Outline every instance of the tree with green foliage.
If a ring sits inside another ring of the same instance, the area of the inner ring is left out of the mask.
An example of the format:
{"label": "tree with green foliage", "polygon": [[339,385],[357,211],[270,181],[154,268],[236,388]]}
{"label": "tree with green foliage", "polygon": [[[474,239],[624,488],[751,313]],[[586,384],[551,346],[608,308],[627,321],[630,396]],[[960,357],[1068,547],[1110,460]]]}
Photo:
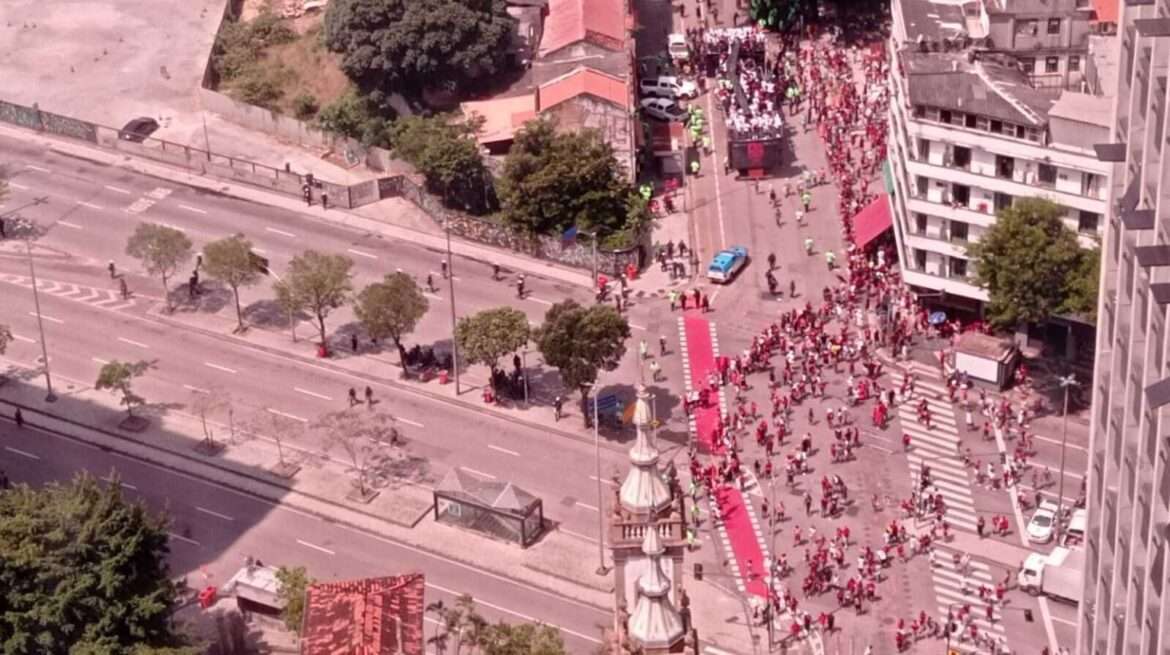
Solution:
{"label": "tree with green foliage", "polygon": [[245,327],[239,296],[240,287],[253,285],[259,281],[261,274],[252,251],[252,243],[240,233],[205,245],[203,251],[204,260],[203,265],[208,275],[227,284],[233,292],[238,321],[237,331],[243,331]]}
{"label": "tree with green foliage", "polygon": [[[596,382],[599,370],[612,370],[617,367],[626,351],[625,341],[631,336],[628,320],[608,304],[583,307],[571,299],[551,306],[546,314],[544,322],[536,331],[535,340],[546,364],[558,368],[565,388],[580,390],[583,409],[590,385]],[[588,412],[583,411],[583,418],[588,425]]]}
{"label": "tree with green foliage", "polygon": [[167,309],[173,311],[173,303],[169,293],[168,279],[177,271],[178,267],[190,260],[192,252],[192,241],[180,230],[159,224],[147,223],[140,223],[127,241],[126,254],[139,260],[149,274],[161,276]]}
{"label": "tree with green foliage", "polygon": [[1061,314],[1077,316],[1086,321],[1092,323],[1096,322],[1100,282],[1100,248],[1094,248],[1090,250],[1082,250],[1078,266],[1066,284],[1065,297],[1060,309]]}
{"label": "tree with green foliage", "polygon": [[489,366],[494,377],[497,369],[499,358],[509,353],[515,352],[527,344],[530,336],[530,327],[526,316],[522,311],[509,307],[501,307],[482,311],[472,316],[460,318],[456,326],[455,334],[460,356],[465,363],[479,363]]}
{"label": "tree with green foliage", "polygon": [[13,341],[14,337],[8,325],[0,324],[0,355],[3,355],[6,351],[7,346]]}
{"label": "tree with green foliage", "polygon": [[440,626],[428,641],[440,655],[450,647],[455,655],[561,655],[566,655],[566,650],[562,636],[557,628],[543,624],[526,622],[513,625],[501,621],[495,624],[490,623],[478,613],[473,597],[464,593],[451,606],[440,600],[426,606],[426,613],[436,615]]}
{"label": "tree with green foliage", "polygon": [[1074,303],[1083,302],[1082,294],[1069,286],[1077,284],[1078,274],[1084,272],[1083,260],[1088,254],[1079,245],[1076,234],[1061,221],[1064,210],[1057,204],[1042,198],[1024,198],[998,213],[996,222],[977,241],[968,247],[968,253],[975,264],[974,282],[988,290],[989,298],[985,313],[994,327],[1005,328],[1042,322],[1069,309],[1070,296],[1076,296]]}
{"label": "tree with green foliage", "polygon": [[21,485],[0,494],[0,607],[0,650],[9,655],[82,654],[130,654],[192,653],[172,631],[170,617],[177,590],[167,577],[168,527],[164,518],[150,514],[143,503],[126,501],[117,483],[104,485],[84,473],[68,483],[51,482],[37,489]]}
{"label": "tree with green foliage", "polygon": [[490,177],[475,136],[483,121],[479,119],[468,121],[445,115],[427,117],[417,116],[400,117],[391,130],[395,153],[416,167],[424,176],[428,190],[442,197],[447,205],[478,213],[488,210],[488,190]]}
{"label": "tree with green foliage", "polygon": [[145,361],[131,362],[123,362],[115,360],[102,365],[95,383],[95,389],[115,392],[121,395],[121,404],[126,406],[129,416],[133,416],[133,407],[145,403],[144,399],[133,391],[132,387],[134,379],[144,374],[150,367],[150,363]]}
{"label": "tree with green foliage", "polygon": [[297,37],[296,33],[285,20],[270,10],[265,10],[250,21],[224,21],[217,36],[212,55],[212,62],[216,72],[222,80],[230,80],[245,74],[256,67],[257,63],[261,60],[263,51],[272,46],[294,41]]}
{"label": "tree with green foliage", "polygon": [[646,206],[637,195],[633,186],[626,178],[622,165],[615,159],[613,147],[594,129],[558,132],[552,119],[540,119],[528,122],[517,135],[505,161],[498,185],[503,219],[527,234],[558,234],[575,225],[582,233],[597,230],[602,232],[637,231],[649,218]]}
{"label": "tree with green foliage", "polygon": [[295,567],[281,566],[277,571],[276,576],[279,586],[277,595],[285,604],[282,616],[287,629],[300,635],[303,623],[307,587],[316,582],[308,576],[306,568],[302,566]]}
{"label": "tree with green foliage", "polygon": [[390,339],[395,344],[403,371],[407,374],[406,351],[402,340],[414,330],[418,322],[426,313],[429,303],[413,277],[401,271],[385,276],[384,280],[367,286],[358,294],[355,305],[355,313],[372,339]]}
{"label": "tree with green foliage", "polygon": [[331,311],[345,305],[353,291],[352,278],[353,261],[348,256],[322,253],[312,250],[307,250],[291,260],[288,271],[282,280],[278,280],[274,287],[281,305],[297,310],[309,310],[316,317],[321,346],[326,348],[327,342],[325,320]]}
{"label": "tree with green foliage", "polygon": [[368,499],[370,495],[369,480],[371,471],[384,456],[386,447],[398,441],[397,419],[392,415],[368,407],[364,410],[358,407],[328,413],[321,416],[313,423],[312,427],[323,432],[327,450],[339,446],[350,460],[356,489],[362,497]]}
{"label": "tree with green foliage", "polygon": [[508,48],[515,22],[508,14],[505,0],[332,0],[324,17],[324,41],[329,49],[342,55],[341,67],[361,89],[381,104],[380,98],[399,92],[418,97],[426,89],[463,90],[481,85],[505,70]]}
{"label": "tree with green foliage", "polygon": [[356,139],[366,146],[392,147],[392,114],[385,116],[389,109],[375,107],[374,103],[355,89],[349,89],[343,95],[324,107],[317,114],[315,121],[322,129]]}

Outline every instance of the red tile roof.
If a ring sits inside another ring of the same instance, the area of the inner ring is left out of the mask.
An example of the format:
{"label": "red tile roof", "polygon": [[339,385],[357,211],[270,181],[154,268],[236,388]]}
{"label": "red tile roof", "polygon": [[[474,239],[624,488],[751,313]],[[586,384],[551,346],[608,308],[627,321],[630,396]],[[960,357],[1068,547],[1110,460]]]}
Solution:
{"label": "red tile roof", "polygon": [[580,67],[568,73],[552,80],[539,87],[537,94],[538,111],[545,111],[567,100],[586,94],[605,100],[625,109],[630,110],[630,94],[628,83],[623,79],[586,67]]}
{"label": "red tile roof", "polygon": [[300,655],[423,655],[424,647],[423,623],[424,605],[424,579],[422,573],[400,576],[374,578],[310,585],[306,592],[306,605]]}
{"label": "red tile roof", "polygon": [[627,36],[628,17],[626,13],[626,0],[549,0],[547,16],[539,49],[539,55],[544,56],[580,41],[586,41],[611,50],[619,50],[624,47]]}

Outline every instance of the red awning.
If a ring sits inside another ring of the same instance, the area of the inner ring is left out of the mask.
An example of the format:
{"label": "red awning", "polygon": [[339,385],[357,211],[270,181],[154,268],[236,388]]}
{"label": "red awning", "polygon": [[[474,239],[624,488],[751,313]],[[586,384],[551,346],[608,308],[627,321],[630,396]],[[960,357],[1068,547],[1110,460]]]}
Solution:
{"label": "red awning", "polygon": [[863,248],[887,230],[893,226],[888,194],[882,193],[853,217],[853,230],[855,243],[859,248]]}

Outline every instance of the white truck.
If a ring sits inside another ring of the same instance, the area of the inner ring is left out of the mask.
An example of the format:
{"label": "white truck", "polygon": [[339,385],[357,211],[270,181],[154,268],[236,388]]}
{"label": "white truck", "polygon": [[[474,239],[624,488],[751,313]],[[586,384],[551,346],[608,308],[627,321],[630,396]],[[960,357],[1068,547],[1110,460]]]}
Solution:
{"label": "white truck", "polygon": [[1071,549],[1057,546],[1050,554],[1032,553],[1027,557],[1017,577],[1019,588],[1033,595],[1042,593],[1052,598],[1079,603],[1082,595],[1082,586],[1084,563],[1084,549]]}

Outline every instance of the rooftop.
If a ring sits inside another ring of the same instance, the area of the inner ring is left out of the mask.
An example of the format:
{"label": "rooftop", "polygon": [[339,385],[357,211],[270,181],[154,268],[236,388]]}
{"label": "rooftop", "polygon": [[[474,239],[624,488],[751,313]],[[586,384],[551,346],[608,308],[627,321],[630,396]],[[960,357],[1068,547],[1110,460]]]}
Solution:
{"label": "rooftop", "polygon": [[480,116],[484,121],[478,134],[478,139],[482,144],[508,140],[514,137],[515,133],[526,121],[536,117],[536,97],[533,93],[519,96],[503,97],[479,101],[469,101],[461,103],[461,110],[465,117]]}
{"label": "rooftop", "polygon": [[409,575],[312,584],[307,588],[300,655],[334,655],[338,653],[422,653],[424,648],[423,620],[424,606],[424,579],[422,573]]}
{"label": "rooftop", "polygon": [[1111,118],[1113,102],[1111,98],[1067,91],[1063,91],[1049,110],[1049,116],[1107,128],[1111,125]]}
{"label": "rooftop", "polygon": [[1031,86],[1026,76],[1009,57],[975,56],[969,52],[920,52],[911,47],[900,53],[907,81],[910,104],[935,107],[980,115],[1017,124],[1037,126],[1043,125],[1054,100],[1052,96],[1039,92]]}
{"label": "rooftop", "polygon": [[908,41],[945,39],[967,34],[968,28],[961,3],[953,0],[899,0],[898,5],[901,9],[900,15],[895,16],[895,22],[900,22],[904,33],[903,38]]}
{"label": "rooftop", "polygon": [[540,86],[537,94],[539,111],[545,111],[565,101],[581,95],[590,95],[626,109],[630,109],[630,92],[628,84],[624,79],[587,67],[582,66]]}
{"label": "rooftop", "polygon": [[593,44],[611,50],[621,50],[625,45],[627,33],[627,18],[625,10],[625,0],[549,0],[542,41],[538,53],[543,57],[581,41],[588,41]]}

